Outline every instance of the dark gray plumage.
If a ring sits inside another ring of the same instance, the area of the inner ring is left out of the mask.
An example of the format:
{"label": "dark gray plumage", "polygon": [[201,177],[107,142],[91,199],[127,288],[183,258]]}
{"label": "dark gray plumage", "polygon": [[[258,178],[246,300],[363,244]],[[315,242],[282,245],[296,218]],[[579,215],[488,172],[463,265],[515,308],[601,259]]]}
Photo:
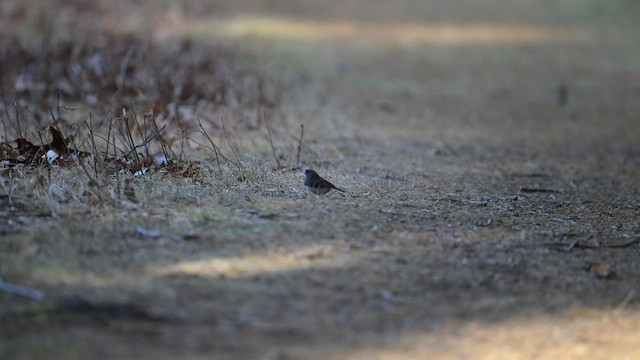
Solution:
{"label": "dark gray plumage", "polygon": [[338,188],[328,181],[319,176],[314,170],[309,169],[304,172],[305,176],[305,186],[307,190],[315,194],[320,195],[324,195],[333,189],[342,192],[345,190]]}

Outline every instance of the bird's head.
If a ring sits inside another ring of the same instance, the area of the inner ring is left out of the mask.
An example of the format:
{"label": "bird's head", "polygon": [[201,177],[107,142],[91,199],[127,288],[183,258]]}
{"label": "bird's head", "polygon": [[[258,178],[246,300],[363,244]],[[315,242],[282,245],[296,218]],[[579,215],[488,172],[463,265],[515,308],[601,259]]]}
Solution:
{"label": "bird's head", "polygon": [[319,175],[314,170],[308,169],[306,171],[305,169],[304,175],[307,177],[318,177]]}

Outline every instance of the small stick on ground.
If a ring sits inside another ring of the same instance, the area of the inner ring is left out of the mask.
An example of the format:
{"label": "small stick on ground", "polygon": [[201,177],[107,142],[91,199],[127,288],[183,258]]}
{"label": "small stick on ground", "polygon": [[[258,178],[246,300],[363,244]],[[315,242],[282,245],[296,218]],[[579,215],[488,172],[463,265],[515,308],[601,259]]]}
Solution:
{"label": "small stick on ground", "polygon": [[44,301],[45,297],[44,292],[29,287],[18,285],[6,282],[4,279],[0,278],[0,291],[2,291],[16,295],[28,298],[32,300],[40,302]]}
{"label": "small stick on ground", "polygon": [[556,189],[542,188],[535,188],[525,187],[521,187],[520,190],[521,192],[526,193],[560,193],[561,191]]}
{"label": "small stick on ground", "polygon": [[282,169],[282,167],[279,159],[276,152],[272,139],[271,131],[268,119],[266,114],[266,110],[263,108],[262,112],[264,121],[266,125],[268,132],[268,137],[272,151],[274,159],[275,159],[277,166],[278,169]]}
{"label": "small stick on ground", "polygon": [[297,150],[297,159],[296,164],[299,165],[300,163],[300,156],[303,138],[304,132],[304,126],[305,125],[301,124],[300,125],[301,130],[300,135]]}
{"label": "small stick on ground", "polygon": [[544,246],[561,248],[565,251],[570,251],[575,248],[588,249],[618,249],[627,248],[635,245],[640,244],[640,235],[637,238],[621,244],[613,244],[595,245],[585,244],[578,241],[568,242],[548,242],[543,244]]}
{"label": "small stick on ground", "polygon": [[544,178],[548,178],[549,176],[548,174],[542,173],[511,173],[511,176],[516,177],[525,177]]}
{"label": "small stick on ground", "polygon": [[640,237],[639,235],[636,239],[629,241],[628,242],[616,245],[617,244],[606,246],[608,248],[625,248],[630,247],[634,245],[640,244]]}

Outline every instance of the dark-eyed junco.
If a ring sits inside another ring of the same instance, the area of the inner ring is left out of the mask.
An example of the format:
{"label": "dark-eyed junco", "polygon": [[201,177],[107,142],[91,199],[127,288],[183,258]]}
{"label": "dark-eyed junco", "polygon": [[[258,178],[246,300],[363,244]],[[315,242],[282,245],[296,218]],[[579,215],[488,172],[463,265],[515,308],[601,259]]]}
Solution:
{"label": "dark-eyed junco", "polygon": [[333,189],[342,192],[345,190],[338,188],[328,181],[319,176],[314,170],[309,169],[304,172],[305,176],[305,186],[307,190],[315,194],[320,195],[324,195]]}

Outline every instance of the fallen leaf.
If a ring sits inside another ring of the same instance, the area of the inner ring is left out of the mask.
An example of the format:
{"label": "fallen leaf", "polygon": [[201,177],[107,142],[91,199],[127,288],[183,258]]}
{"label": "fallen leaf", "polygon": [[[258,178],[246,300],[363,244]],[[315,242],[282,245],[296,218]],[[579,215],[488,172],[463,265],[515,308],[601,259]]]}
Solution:
{"label": "fallen leaf", "polygon": [[60,131],[53,126],[49,124],[48,128],[52,136],[52,141],[50,145],[51,149],[55,150],[58,154],[66,154],[68,150],[64,140],[64,137]]}
{"label": "fallen leaf", "polygon": [[595,274],[597,278],[604,279],[609,279],[615,277],[615,272],[611,266],[607,261],[603,260],[599,260],[592,263],[590,267],[590,271]]}

